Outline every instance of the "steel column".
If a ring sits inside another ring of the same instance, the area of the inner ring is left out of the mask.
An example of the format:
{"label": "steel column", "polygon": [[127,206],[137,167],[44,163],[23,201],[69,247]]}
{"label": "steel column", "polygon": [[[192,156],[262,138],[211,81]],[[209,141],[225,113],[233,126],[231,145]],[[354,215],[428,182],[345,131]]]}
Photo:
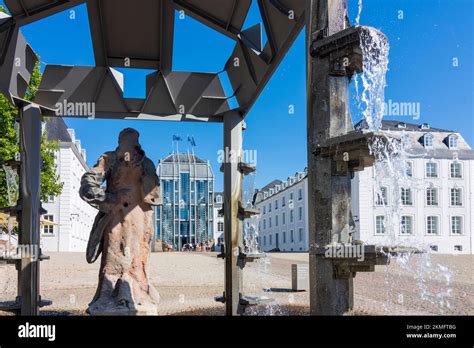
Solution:
{"label": "steel column", "polygon": [[19,283],[19,290],[21,301],[21,315],[39,315],[39,283],[40,211],[41,207],[40,198],[41,139],[42,128],[41,125],[41,115],[40,108],[32,104],[28,104],[20,108],[20,155],[21,159],[20,174],[20,193],[21,215],[19,222],[20,235],[19,238],[19,244],[35,252],[29,255],[22,254],[20,266]]}
{"label": "steel column", "polygon": [[240,314],[240,304],[242,277],[242,271],[238,264],[238,260],[239,252],[243,246],[242,231],[242,223],[238,217],[239,203],[242,193],[242,175],[239,170],[238,166],[242,152],[242,128],[244,123],[241,113],[234,111],[224,114],[224,154],[223,158],[224,178],[224,202],[223,206],[224,212],[225,254],[225,292],[224,297],[226,305],[226,315],[235,315]]}

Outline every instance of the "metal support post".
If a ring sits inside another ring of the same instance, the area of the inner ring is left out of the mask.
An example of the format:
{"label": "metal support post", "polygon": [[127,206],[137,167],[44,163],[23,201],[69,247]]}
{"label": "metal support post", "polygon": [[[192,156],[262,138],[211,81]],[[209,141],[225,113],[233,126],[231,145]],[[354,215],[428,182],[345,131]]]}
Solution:
{"label": "metal support post", "polygon": [[20,158],[21,162],[20,171],[20,195],[21,215],[19,219],[19,228],[20,232],[19,243],[25,250],[30,250],[29,254],[22,255],[19,272],[19,290],[21,302],[21,315],[38,315],[40,302],[39,291],[39,279],[40,247],[39,243],[40,223],[40,211],[41,207],[40,198],[41,139],[41,113],[39,107],[32,104],[28,104],[20,108]]}
{"label": "metal support post", "polygon": [[239,203],[241,199],[242,191],[242,175],[238,167],[242,151],[242,134],[243,120],[242,115],[238,112],[233,111],[224,115],[224,161],[223,165],[224,173],[224,202],[223,206],[224,212],[225,254],[225,292],[224,296],[227,315],[235,315],[240,314],[240,304],[242,277],[242,271],[238,264],[239,252],[243,246],[242,231],[242,223],[238,216],[239,210]]}

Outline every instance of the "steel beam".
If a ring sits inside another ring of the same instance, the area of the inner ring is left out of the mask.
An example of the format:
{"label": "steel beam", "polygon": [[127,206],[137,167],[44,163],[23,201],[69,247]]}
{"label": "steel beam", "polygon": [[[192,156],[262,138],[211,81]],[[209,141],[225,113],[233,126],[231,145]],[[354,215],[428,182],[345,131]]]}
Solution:
{"label": "steel beam", "polygon": [[39,315],[39,281],[40,213],[41,206],[40,199],[41,137],[41,112],[38,106],[32,104],[28,104],[20,108],[20,156],[21,160],[20,173],[20,194],[21,216],[19,223],[20,234],[19,239],[19,244],[23,246],[27,246],[32,250],[36,250],[36,258],[31,255],[22,255],[20,264],[19,285],[19,290],[21,301],[21,315]]}
{"label": "steel beam", "polygon": [[242,271],[238,264],[238,258],[241,250],[243,250],[242,227],[242,223],[238,216],[239,208],[239,204],[242,194],[242,175],[239,170],[238,166],[242,152],[242,128],[244,123],[242,115],[238,112],[234,111],[230,111],[224,115],[224,152],[225,154],[223,163],[224,171],[224,202],[223,206],[224,212],[225,254],[225,288],[224,299],[226,306],[226,315],[236,315],[241,313],[240,304],[240,300],[242,289]]}
{"label": "steel beam", "polygon": [[323,248],[332,243],[349,244],[350,200],[351,178],[349,173],[337,173],[334,158],[314,155],[314,151],[318,144],[325,143],[331,138],[345,134],[353,129],[348,109],[348,84],[349,80],[347,76],[335,76],[331,74],[331,62],[329,57],[310,56],[310,48],[315,38],[321,39],[325,36],[334,34],[346,28],[347,0],[333,0],[323,1],[311,0],[308,11],[307,40],[308,101],[307,114],[308,142],[308,199],[310,254],[310,310],[312,315],[341,315],[352,308],[353,298],[353,277],[336,277],[333,262],[316,253],[318,248]]}
{"label": "steel beam", "polygon": [[[5,4],[12,14],[15,23],[22,26],[32,23],[60,12],[82,4],[86,0],[62,0],[46,2],[37,6],[38,1],[26,1],[19,2],[15,0],[6,0]],[[21,10],[20,12],[16,11],[18,6]]]}

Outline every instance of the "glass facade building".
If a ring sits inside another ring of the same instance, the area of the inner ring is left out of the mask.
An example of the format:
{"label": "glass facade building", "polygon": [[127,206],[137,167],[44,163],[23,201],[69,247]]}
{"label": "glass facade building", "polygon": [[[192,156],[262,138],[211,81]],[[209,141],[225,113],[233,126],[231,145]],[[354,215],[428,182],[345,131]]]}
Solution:
{"label": "glass facade building", "polygon": [[189,243],[194,244],[213,240],[214,176],[209,162],[189,154],[171,154],[158,162],[157,173],[160,179],[163,204],[155,208],[156,226],[156,238],[174,246],[175,250],[182,250],[183,245]]}

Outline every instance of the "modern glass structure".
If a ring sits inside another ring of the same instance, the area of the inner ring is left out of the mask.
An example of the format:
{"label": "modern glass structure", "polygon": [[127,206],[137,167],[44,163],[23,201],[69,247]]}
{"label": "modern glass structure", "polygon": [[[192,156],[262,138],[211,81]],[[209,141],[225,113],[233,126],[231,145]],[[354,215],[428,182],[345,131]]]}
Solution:
{"label": "modern glass structure", "polygon": [[214,176],[209,162],[190,154],[179,154],[173,153],[158,162],[157,173],[160,179],[163,204],[155,208],[156,226],[156,238],[173,245],[176,250],[182,250],[182,246],[187,243],[197,244],[213,239]]}

